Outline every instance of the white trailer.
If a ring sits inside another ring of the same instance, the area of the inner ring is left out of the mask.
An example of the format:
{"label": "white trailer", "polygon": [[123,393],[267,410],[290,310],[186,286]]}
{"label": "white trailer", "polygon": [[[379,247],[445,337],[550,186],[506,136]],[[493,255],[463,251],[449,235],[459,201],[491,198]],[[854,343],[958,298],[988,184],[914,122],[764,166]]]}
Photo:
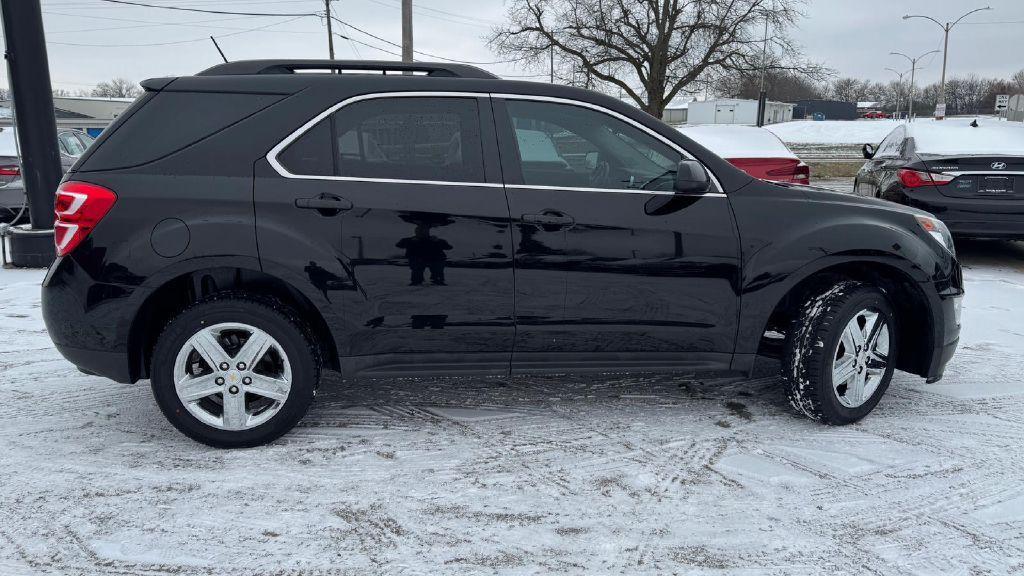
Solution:
{"label": "white trailer", "polygon": [[[732,99],[717,99],[712,100],[689,102],[686,124],[692,125],[703,124],[729,124],[756,125],[758,102],[754,100]],[[765,124],[769,124],[790,121],[792,117],[794,105],[781,102],[768,101],[766,105]]]}

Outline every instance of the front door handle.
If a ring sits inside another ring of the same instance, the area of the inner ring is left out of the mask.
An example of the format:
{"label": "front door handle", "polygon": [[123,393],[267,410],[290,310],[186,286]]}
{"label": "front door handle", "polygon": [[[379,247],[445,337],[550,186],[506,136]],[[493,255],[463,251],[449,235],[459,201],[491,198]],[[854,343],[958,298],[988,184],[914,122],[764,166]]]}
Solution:
{"label": "front door handle", "polygon": [[295,200],[295,206],[302,209],[311,209],[316,210],[325,215],[333,215],[352,209],[353,205],[351,201],[337,196],[326,194],[321,194],[320,196],[309,198],[299,198]]}
{"label": "front door handle", "polygon": [[570,227],[574,225],[575,221],[572,217],[562,212],[554,210],[546,210],[538,214],[522,214],[522,221],[525,223],[534,224],[539,226],[546,230],[551,231]]}

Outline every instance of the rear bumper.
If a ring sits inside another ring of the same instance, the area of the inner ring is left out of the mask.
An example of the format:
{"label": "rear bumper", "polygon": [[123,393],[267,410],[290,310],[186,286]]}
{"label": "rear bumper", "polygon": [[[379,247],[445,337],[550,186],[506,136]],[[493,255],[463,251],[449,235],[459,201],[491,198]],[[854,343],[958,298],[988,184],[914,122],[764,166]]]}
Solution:
{"label": "rear bumper", "polygon": [[904,203],[928,211],[943,221],[954,235],[965,237],[1008,239],[1024,239],[1024,199],[978,198],[961,198],[945,196],[934,187],[924,187],[904,191]]}
{"label": "rear bumper", "polygon": [[55,259],[44,279],[41,290],[41,311],[47,330],[57,349],[66,359],[85,371],[124,383],[136,380],[128,350],[128,344],[135,290],[131,287],[96,282],[70,257]]}

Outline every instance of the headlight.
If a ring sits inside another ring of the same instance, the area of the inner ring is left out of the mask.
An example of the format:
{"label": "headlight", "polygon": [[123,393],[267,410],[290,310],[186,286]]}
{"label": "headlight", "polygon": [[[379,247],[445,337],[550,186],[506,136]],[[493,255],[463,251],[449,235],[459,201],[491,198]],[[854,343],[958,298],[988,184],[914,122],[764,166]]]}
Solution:
{"label": "headlight", "polygon": [[948,250],[951,254],[955,256],[955,249],[952,236],[945,224],[936,218],[917,215],[915,218],[922,229]]}

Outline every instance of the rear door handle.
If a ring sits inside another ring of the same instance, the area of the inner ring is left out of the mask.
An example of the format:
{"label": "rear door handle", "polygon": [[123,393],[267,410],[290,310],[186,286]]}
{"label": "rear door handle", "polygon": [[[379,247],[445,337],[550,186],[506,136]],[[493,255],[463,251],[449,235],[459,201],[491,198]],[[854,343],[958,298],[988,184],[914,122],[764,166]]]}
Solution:
{"label": "rear door handle", "polygon": [[320,211],[325,214],[329,213],[336,214],[353,208],[352,202],[343,198],[326,194],[321,194],[320,196],[311,198],[300,198],[295,200],[295,206],[302,209],[311,209]]}
{"label": "rear door handle", "polygon": [[555,229],[571,227],[575,222],[572,217],[559,211],[547,210],[538,214],[522,214],[522,222],[538,225],[546,229]]}

